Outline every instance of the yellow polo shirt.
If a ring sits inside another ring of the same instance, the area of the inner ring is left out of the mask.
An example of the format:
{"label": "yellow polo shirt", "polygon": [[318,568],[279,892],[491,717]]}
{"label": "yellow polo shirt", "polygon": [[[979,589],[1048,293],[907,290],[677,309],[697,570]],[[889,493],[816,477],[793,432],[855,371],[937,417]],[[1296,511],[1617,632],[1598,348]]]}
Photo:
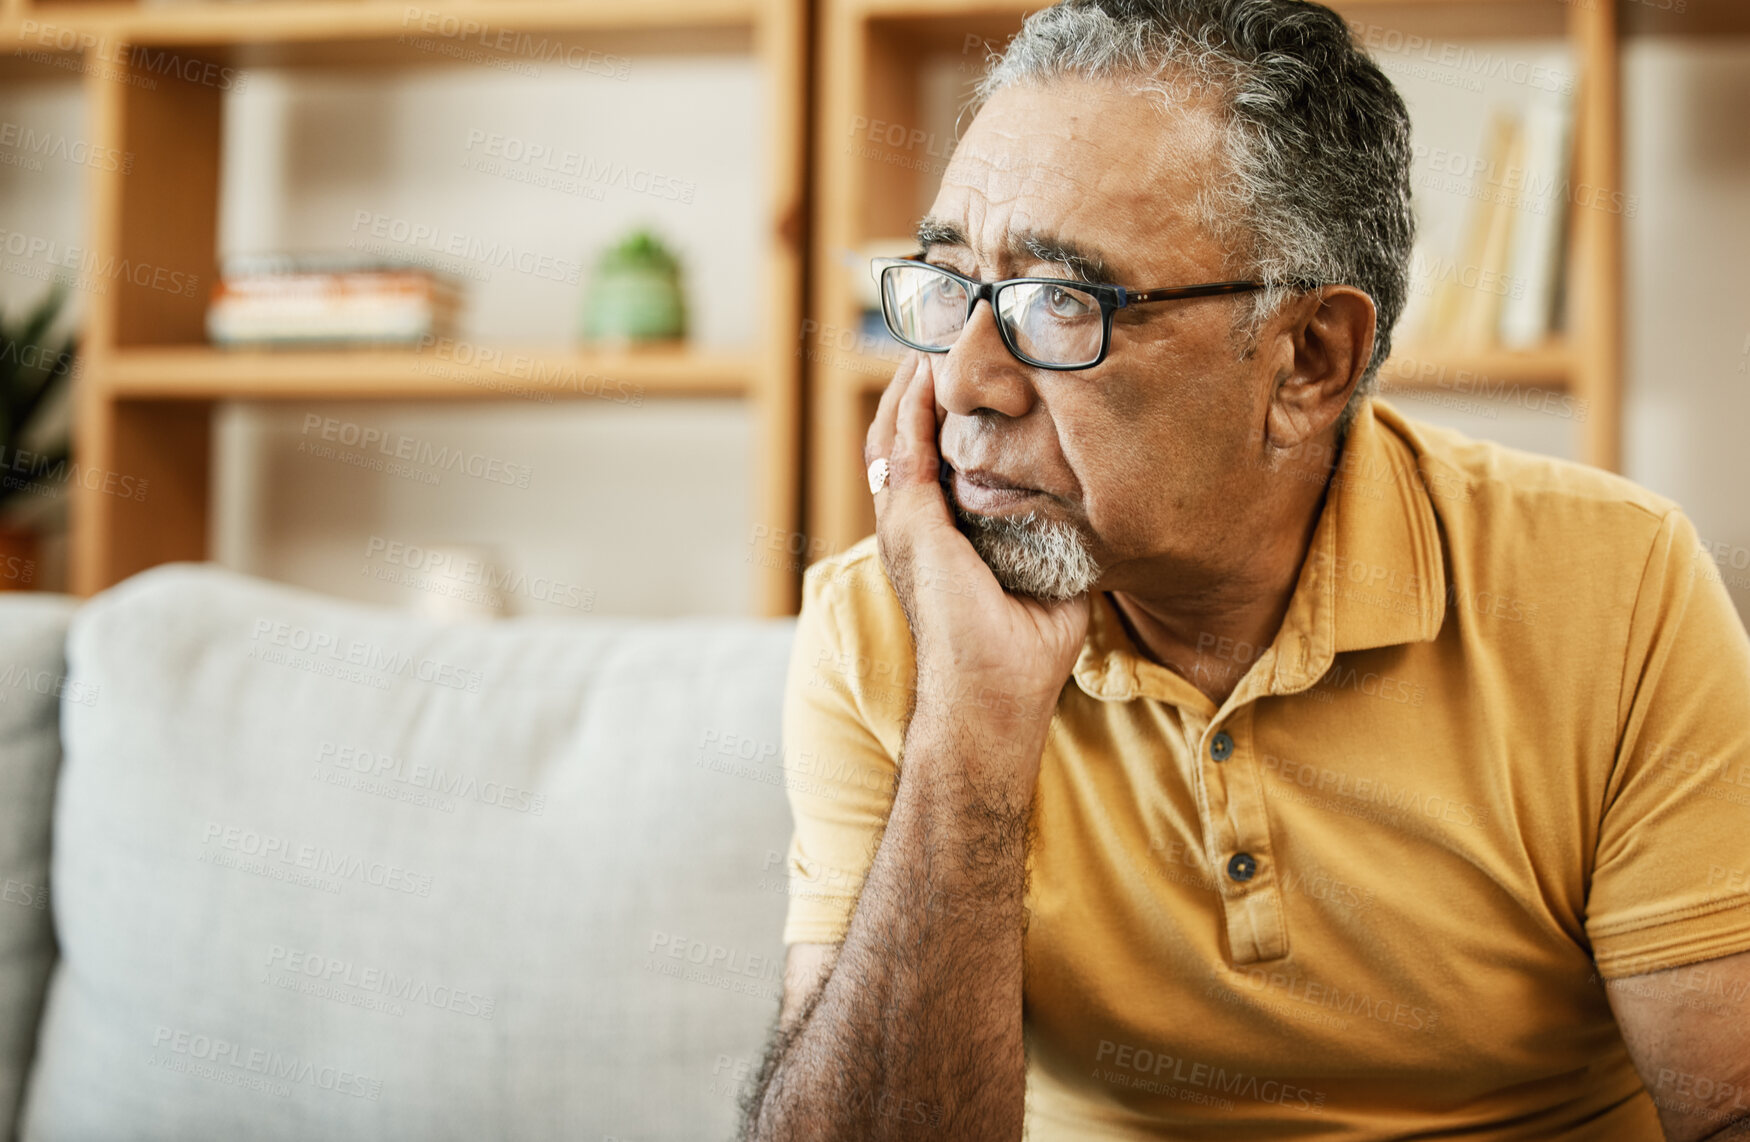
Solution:
{"label": "yellow polo shirt", "polygon": [[[1028,857],[1025,995],[1028,1136],[1031,1140],[1373,1138],[1446,1130],[1486,1139],[1658,1139],[1655,1109],[1628,1057],[1600,981],[1750,950],[1750,641],[1690,523],[1672,503],[1598,470],[1528,455],[1409,420],[1378,400],[1356,419],[1280,632],[1266,649],[1230,648],[1245,676],[1219,709],[1182,677],[1140,655],[1104,594],[1094,599],[1089,634],[1054,715],[1036,792],[1037,840]],[[913,662],[909,632],[871,538],[809,569],[787,688],[784,772],[794,817],[786,942],[841,942],[890,805]],[[1743,1004],[1745,996],[1710,995],[1701,971],[1694,1002]]]}

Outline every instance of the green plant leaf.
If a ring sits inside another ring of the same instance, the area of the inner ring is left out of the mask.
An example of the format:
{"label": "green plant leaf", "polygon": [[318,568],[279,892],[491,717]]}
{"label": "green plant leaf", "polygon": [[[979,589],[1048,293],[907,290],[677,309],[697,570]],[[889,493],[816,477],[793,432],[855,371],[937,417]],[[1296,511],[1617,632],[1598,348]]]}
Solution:
{"label": "green plant leaf", "polygon": [[[49,345],[45,339],[67,298],[66,284],[56,282],[45,297],[34,306],[18,330],[10,329],[0,315],[0,448],[8,464],[42,406],[70,382],[76,361],[77,337],[69,336]],[[64,458],[70,457],[70,442],[63,438],[49,443],[44,454]],[[0,486],[0,502],[8,499],[17,491]]]}

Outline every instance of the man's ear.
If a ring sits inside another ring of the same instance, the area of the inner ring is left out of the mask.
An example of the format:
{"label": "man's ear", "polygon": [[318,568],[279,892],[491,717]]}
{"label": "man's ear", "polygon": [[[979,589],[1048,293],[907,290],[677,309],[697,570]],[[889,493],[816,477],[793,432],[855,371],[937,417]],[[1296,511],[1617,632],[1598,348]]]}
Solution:
{"label": "man's ear", "polygon": [[1350,285],[1329,285],[1291,305],[1284,314],[1290,324],[1282,331],[1292,344],[1293,356],[1285,372],[1278,377],[1267,415],[1267,444],[1289,450],[1317,438],[1335,423],[1369,362],[1375,341],[1376,309],[1370,295]]}

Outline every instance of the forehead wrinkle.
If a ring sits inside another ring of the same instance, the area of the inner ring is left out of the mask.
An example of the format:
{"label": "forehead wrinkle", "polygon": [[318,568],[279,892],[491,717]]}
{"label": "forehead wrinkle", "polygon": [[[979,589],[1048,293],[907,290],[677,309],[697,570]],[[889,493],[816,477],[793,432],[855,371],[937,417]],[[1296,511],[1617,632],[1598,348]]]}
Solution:
{"label": "forehead wrinkle", "polygon": [[[1038,88],[1026,85],[1001,90],[980,112],[951,159],[940,189],[953,195],[938,208],[961,216],[973,238],[962,246],[986,263],[1024,260],[1056,264],[1078,279],[1111,283],[1172,278],[1198,269],[1205,260],[1226,266],[1233,254],[1219,236],[1208,231],[1198,208],[1201,195],[1223,175],[1220,108],[1207,100],[1185,97],[1168,106],[1140,102],[1132,92],[1064,82]],[[1016,246],[997,218],[1009,222],[1017,236],[1035,228],[1042,239],[1078,237],[1084,247],[1072,253],[1092,255],[1105,263],[1099,270],[1054,251]],[[1115,111],[1126,115],[1121,131],[1099,118]],[[991,265],[999,275],[1011,272],[1007,265]]]}
{"label": "forehead wrinkle", "polygon": [[[1077,216],[1092,203],[1098,203],[1109,182],[1098,173],[1089,180],[1075,172],[1010,162],[991,164],[974,155],[978,165],[1010,175],[1014,185],[996,202],[991,197],[999,188],[972,178],[951,179],[943,185],[958,182],[964,211],[981,214],[980,224],[969,229],[948,215],[927,215],[917,223],[914,235],[926,253],[934,245],[965,248],[984,263],[1002,267],[1039,261],[1062,267],[1068,277],[1087,282],[1115,282],[1118,275],[1109,254],[1093,243],[1065,235],[1058,228],[1066,223],[1073,227]],[[1020,223],[1013,227],[984,225],[994,204],[1006,208],[997,212],[1002,220]],[[1046,218],[1039,207],[1068,203],[1076,204],[1070,209]],[[1128,183],[1119,182],[1120,189],[1128,190]]]}

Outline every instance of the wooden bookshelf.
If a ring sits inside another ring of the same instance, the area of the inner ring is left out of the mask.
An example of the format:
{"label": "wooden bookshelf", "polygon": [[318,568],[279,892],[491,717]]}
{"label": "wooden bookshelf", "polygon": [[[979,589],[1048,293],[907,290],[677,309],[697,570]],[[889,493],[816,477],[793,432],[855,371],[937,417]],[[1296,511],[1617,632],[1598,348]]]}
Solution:
{"label": "wooden bookshelf", "polygon": [[[86,245],[96,262],[175,267],[198,276],[201,287],[187,294],[118,279],[88,298],[75,412],[75,448],[81,465],[151,481],[144,503],[78,485],[71,489],[70,590],[85,596],[162,561],[206,558],[211,488],[210,424],[214,405],[225,400],[315,400],[600,399],[588,378],[606,378],[648,401],[681,396],[725,397],[748,401],[755,425],[752,520],[761,527],[794,531],[801,525],[801,361],[793,343],[803,307],[807,0],[454,0],[417,6],[447,27],[479,27],[622,54],[649,50],[750,55],[762,74],[764,155],[763,326],[748,349],[658,348],[615,353],[565,346],[498,346],[489,362],[417,350],[227,351],[205,344],[206,291],[217,276],[221,84],[136,75],[135,46],[204,67],[354,68],[467,66],[398,42],[404,34],[426,35],[400,0],[281,0],[243,5],[197,2],[165,6],[71,0],[0,0],[0,77],[60,74],[84,85],[91,142],[136,156],[127,175],[88,168]],[[795,612],[799,582],[794,568],[777,566],[756,571],[754,609],[769,616]]]}
{"label": "wooden bookshelf", "polygon": [[[878,121],[926,130],[924,80],[929,59],[955,56],[967,82],[980,72],[979,39],[1000,47],[1042,0],[825,0],[820,19],[821,57],[835,64],[818,72],[815,151],[818,156],[811,311],[818,334],[809,356],[809,528],[817,551],[838,551],[873,531],[874,519],[862,466],[862,444],[876,400],[894,371],[875,354],[849,350],[862,319],[848,263],[866,242],[907,236],[921,211],[920,194],[939,183],[944,161],[909,148],[852,139],[852,125]],[[1483,402],[1506,386],[1552,392],[1587,402],[1585,418],[1576,418],[1581,459],[1614,471],[1620,462],[1621,218],[1605,209],[1575,209],[1567,247],[1565,333],[1533,349],[1399,345],[1381,371],[1382,392],[1448,390]],[[1618,37],[1615,5],[1607,0],[1341,0],[1333,5],[1354,23],[1362,20],[1446,40],[1548,36],[1566,38],[1578,76],[1574,108],[1574,184],[1619,189]]]}

